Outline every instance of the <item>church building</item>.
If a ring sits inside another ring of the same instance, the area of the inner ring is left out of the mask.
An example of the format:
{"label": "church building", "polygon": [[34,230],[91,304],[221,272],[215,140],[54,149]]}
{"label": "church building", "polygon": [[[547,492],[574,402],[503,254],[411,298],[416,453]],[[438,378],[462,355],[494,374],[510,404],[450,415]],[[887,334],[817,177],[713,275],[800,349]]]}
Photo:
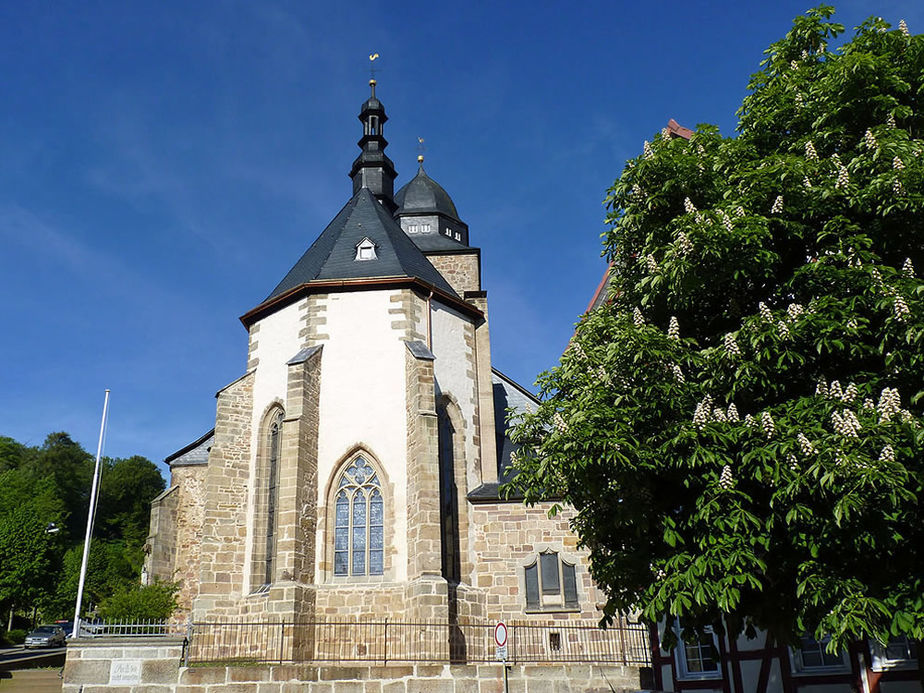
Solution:
{"label": "church building", "polygon": [[388,618],[404,622],[567,621],[597,624],[603,600],[588,573],[586,557],[568,527],[569,511],[548,518],[549,504],[529,507],[499,494],[514,447],[506,433],[510,412],[533,406],[534,396],[492,366],[487,295],[481,281],[481,252],[447,191],[425,173],[422,156],[416,175],[395,193],[396,169],[385,151],[386,112],[371,80],[371,96],[362,104],[360,152],[351,167],[352,196],[270,293],[240,318],[248,334],[246,366],[241,376],[218,392],[214,429],[166,459],[171,468],[171,485],[153,504],[145,579],[176,580],[180,583],[178,620],[196,621],[271,618],[291,621]]}

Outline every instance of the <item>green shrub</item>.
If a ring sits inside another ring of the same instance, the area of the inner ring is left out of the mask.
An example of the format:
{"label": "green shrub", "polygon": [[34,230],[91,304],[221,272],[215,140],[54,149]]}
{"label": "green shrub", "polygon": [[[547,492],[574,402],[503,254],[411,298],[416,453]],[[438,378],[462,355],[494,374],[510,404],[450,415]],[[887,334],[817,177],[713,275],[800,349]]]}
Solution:
{"label": "green shrub", "polygon": [[19,645],[23,643],[26,637],[28,631],[24,629],[13,629],[6,632],[1,636],[6,645],[12,646],[13,645]]}
{"label": "green shrub", "polygon": [[148,620],[163,620],[168,618],[176,608],[176,594],[178,587],[177,583],[157,582],[149,585],[140,585],[136,584],[119,589],[110,597],[104,600],[100,607],[100,616],[107,620],[135,621]]}

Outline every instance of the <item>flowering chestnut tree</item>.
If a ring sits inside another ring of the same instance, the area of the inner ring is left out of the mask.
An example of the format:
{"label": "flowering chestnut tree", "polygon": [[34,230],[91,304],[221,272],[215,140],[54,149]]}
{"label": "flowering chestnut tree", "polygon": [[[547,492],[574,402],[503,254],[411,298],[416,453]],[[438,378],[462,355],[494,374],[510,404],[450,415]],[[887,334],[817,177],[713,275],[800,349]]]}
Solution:
{"label": "flowering chestnut tree", "polygon": [[540,377],[542,405],[519,421],[513,435],[520,444],[515,485],[529,503],[553,497],[575,508],[573,527],[590,553],[592,575],[608,597],[605,614],[637,610],[647,622],[664,622],[667,645],[678,619],[694,630],[709,625],[739,633],[761,628],[782,643],[808,632],[830,638],[833,649],[855,638],[924,637],[924,283],[918,270],[924,268],[924,37],[871,18],[835,51],[827,45],[843,31],[824,5],[796,19],[790,33],[769,48],[739,111],[738,136],[722,137],[714,126],[700,126],[688,140],[662,131],[625,169],[609,191],[605,254],[612,263],[609,301],[584,317],[559,365]]}

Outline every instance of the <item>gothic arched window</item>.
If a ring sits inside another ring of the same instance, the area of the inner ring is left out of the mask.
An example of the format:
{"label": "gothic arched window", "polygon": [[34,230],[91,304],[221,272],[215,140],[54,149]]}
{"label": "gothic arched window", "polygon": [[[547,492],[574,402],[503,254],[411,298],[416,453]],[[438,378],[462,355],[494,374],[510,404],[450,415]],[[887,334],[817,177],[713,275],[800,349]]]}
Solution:
{"label": "gothic arched window", "polygon": [[264,584],[270,585],[273,581],[275,558],[276,510],[278,491],[278,475],[281,427],[283,419],[283,415],[280,410],[274,417],[269,429],[268,462],[268,473],[266,499],[266,524]]}
{"label": "gothic arched window", "polygon": [[381,484],[375,471],[360,455],[350,463],[341,475],[335,497],[334,555],[334,576],[348,576],[382,575],[384,571],[384,507]]}

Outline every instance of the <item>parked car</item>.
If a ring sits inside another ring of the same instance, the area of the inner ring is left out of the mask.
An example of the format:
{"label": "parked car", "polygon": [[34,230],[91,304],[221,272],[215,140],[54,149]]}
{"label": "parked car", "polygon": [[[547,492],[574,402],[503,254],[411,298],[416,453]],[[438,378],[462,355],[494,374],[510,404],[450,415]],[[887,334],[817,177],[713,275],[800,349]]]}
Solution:
{"label": "parked car", "polygon": [[71,638],[73,630],[73,621],[60,620],[56,621],[54,625],[61,628],[64,632],[67,639]]}
{"label": "parked car", "polygon": [[65,632],[60,626],[54,625],[45,625],[38,628],[27,635],[24,644],[25,648],[57,647],[61,647],[65,645]]}

